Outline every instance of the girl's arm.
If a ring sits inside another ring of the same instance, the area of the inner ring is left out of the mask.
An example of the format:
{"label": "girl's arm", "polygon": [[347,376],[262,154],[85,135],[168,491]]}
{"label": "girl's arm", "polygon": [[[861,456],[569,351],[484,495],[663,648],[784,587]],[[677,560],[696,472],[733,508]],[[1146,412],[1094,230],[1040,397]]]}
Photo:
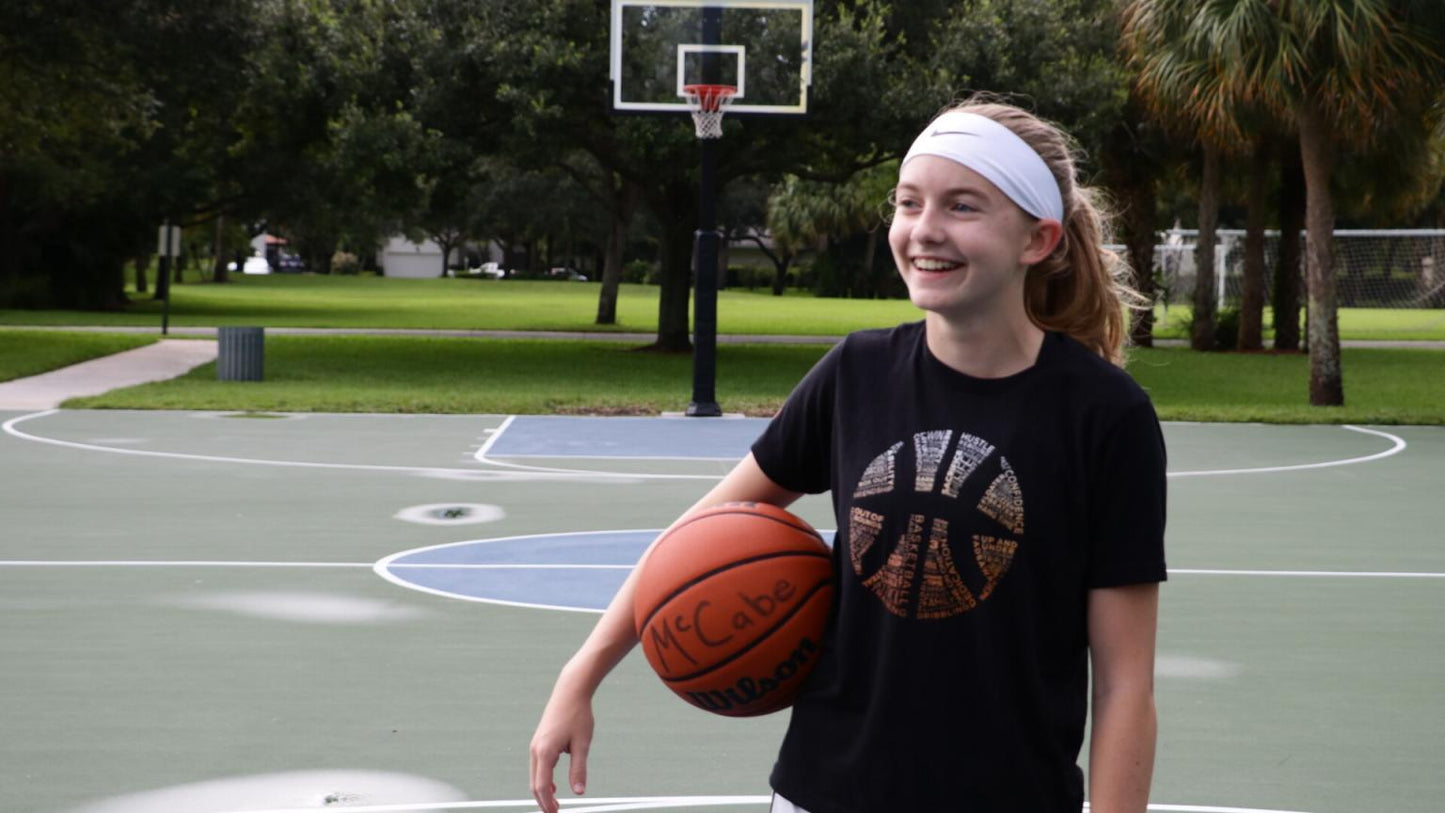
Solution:
{"label": "girl's arm", "polygon": [[1157,725],[1153,691],[1154,663],[1159,587],[1153,583],[1091,590],[1088,601],[1088,631],[1093,677],[1093,714],[1089,761],[1090,809],[1096,813],[1145,813],[1153,771]]}
{"label": "girl's arm", "polygon": [[[543,812],[558,813],[554,772],[562,753],[570,754],[569,782],[577,795],[585,791],[586,763],[593,732],[591,700],[602,680],[637,643],[633,611],[636,575],[639,568],[634,568],[587,639],[562,669],[530,745],[531,791]],[[697,511],[726,502],[739,501],[765,502],[785,508],[802,495],[783,488],[769,479],[750,453],[714,488],[673,523],[674,527]]]}

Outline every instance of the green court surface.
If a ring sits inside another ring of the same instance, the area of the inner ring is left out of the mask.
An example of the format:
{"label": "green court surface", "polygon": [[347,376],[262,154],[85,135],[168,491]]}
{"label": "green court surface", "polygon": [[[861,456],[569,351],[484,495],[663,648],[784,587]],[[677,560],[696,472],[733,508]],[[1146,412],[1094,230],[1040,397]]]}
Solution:
{"label": "green court surface", "polygon": [[[45,813],[276,811],[335,809],[370,811],[530,810],[526,745],[557,670],[596,621],[594,613],[554,607],[597,601],[626,570],[614,562],[589,571],[575,555],[610,532],[644,539],[702,495],[762,424],[753,421],[304,414],[248,418],[220,413],[79,411],[0,413],[0,652],[0,810]],[[1166,424],[1170,455],[1169,582],[1164,586],[1157,688],[1161,732],[1152,803],[1155,810],[1433,813],[1445,807],[1441,686],[1445,686],[1445,499],[1445,428]],[[599,692],[588,796],[564,810],[692,810],[761,813],[784,715],[739,721],[708,716],[673,697],[634,653]],[[426,548],[512,552],[519,560],[464,571],[463,588],[407,588],[408,571],[377,564]],[[834,527],[827,497],[808,497],[794,510],[823,530]]]}

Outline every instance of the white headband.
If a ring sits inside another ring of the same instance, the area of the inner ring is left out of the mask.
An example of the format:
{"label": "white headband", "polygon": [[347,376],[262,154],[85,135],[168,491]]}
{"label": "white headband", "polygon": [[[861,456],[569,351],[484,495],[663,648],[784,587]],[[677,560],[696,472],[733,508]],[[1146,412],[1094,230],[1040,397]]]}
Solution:
{"label": "white headband", "polygon": [[1006,126],[981,115],[959,111],[951,111],[938,117],[917,137],[903,160],[903,165],[918,155],[931,155],[945,158],[967,167],[987,179],[1024,210],[1036,218],[1063,221],[1064,214],[1062,198],[1056,179],[1043,160],[1026,142]]}

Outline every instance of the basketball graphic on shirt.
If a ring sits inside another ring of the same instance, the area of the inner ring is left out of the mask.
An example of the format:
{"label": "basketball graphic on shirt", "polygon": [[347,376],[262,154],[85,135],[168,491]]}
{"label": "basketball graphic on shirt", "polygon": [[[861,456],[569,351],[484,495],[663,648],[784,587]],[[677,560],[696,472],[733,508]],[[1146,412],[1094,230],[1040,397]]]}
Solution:
{"label": "basketball graphic on shirt", "polygon": [[877,456],[864,471],[855,490],[848,525],[848,555],[854,572],[889,612],[901,617],[929,620],[949,618],[967,612],[989,598],[1008,572],[1024,534],[1024,502],[1019,480],[1006,458],[988,440],[950,429],[915,433],[910,443],[899,441]]}

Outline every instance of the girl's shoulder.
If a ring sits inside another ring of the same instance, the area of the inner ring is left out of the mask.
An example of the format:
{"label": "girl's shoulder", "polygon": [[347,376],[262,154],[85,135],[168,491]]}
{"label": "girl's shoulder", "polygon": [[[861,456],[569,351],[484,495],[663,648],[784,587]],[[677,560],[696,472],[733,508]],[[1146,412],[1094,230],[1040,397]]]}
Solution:
{"label": "girl's shoulder", "polygon": [[840,352],[856,357],[866,357],[876,355],[888,355],[916,348],[923,340],[923,328],[924,324],[921,320],[897,325],[893,327],[866,329],[851,332],[840,342],[838,348]]}
{"label": "girl's shoulder", "polygon": [[1105,409],[1124,411],[1152,403],[1148,393],[1126,370],[1114,364],[1070,337],[1060,333],[1050,333],[1047,338],[1050,350],[1049,367],[1064,380],[1071,389]]}

